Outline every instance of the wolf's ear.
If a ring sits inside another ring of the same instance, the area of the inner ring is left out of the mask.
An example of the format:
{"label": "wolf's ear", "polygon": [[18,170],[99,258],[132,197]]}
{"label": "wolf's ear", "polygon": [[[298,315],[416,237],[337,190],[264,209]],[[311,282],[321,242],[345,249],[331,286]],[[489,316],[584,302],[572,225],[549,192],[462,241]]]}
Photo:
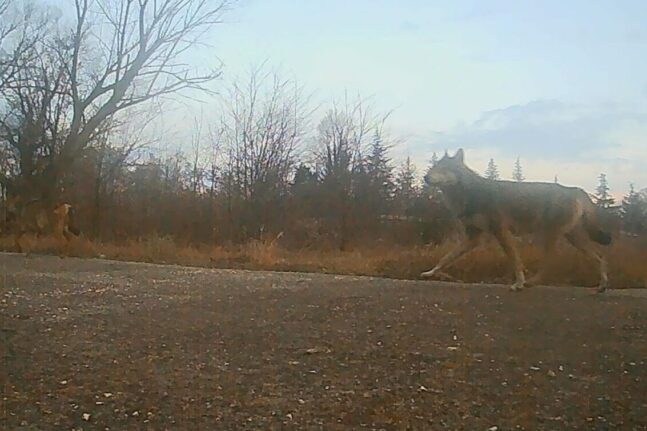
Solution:
{"label": "wolf's ear", "polygon": [[453,157],[462,163],[464,162],[464,152],[462,148],[460,148],[456,153]]}

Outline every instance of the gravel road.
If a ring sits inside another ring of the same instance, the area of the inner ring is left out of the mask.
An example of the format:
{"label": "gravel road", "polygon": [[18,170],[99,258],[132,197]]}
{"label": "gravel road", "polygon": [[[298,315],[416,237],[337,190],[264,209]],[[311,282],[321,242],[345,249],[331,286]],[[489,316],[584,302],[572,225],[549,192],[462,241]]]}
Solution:
{"label": "gravel road", "polygon": [[587,288],[534,287],[516,294],[499,285],[478,285],[312,274],[219,270],[55,257],[0,254],[0,384],[0,430],[234,430],[458,429],[475,430],[647,429],[647,290],[611,291],[601,295]]}

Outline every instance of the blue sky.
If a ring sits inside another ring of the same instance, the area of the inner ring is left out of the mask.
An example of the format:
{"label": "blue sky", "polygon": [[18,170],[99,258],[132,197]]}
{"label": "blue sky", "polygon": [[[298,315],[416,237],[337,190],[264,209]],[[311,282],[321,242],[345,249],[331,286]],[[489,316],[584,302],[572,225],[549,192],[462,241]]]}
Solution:
{"label": "blue sky", "polygon": [[[288,77],[296,78],[313,95],[313,104],[325,104],[347,92],[372,98],[374,106],[381,111],[395,110],[390,118],[390,134],[403,139],[392,152],[397,161],[410,155],[422,170],[433,153],[465,147],[468,164],[482,173],[490,156],[495,158],[504,177],[510,178],[515,158],[520,157],[528,180],[552,181],[556,174],[561,182],[593,189],[599,172],[606,172],[615,195],[621,196],[633,181],[639,189],[647,186],[647,1],[629,0],[454,0],[242,0],[225,18],[225,22],[204,38],[211,46],[197,50],[191,61],[204,67],[224,62],[224,79],[213,84],[216,90],[265,61]],[[168,115],[164,122],[174,124],[180,134],[189,133],[194,120]],[[211,111],[205,104],[184,111],[188,112]]]}
{"label": "blue sky", "polygon": [[393,152],[397,159],[411,155],[422,168],[433,152],[466,147],[468,163],[482,172],[489,157],[495,157],[505,178],[510,176],[515,158],[519,156],[530,180],[550,180],[557,174],[561,182],[594,188],[598,172],[605,171],[616,194],[623,194],[631,180],[639,187],[647,186],[647,1],[568,0],[516,1],[330,0],[323,1],[243,0],[212,36],[217,55],[225,64],[225,79],[241,74],[265,60],[315,92],[315,101],[323,103],[346,92],[372,97],[377,109],[393,110],[390,132],[405,139]]}

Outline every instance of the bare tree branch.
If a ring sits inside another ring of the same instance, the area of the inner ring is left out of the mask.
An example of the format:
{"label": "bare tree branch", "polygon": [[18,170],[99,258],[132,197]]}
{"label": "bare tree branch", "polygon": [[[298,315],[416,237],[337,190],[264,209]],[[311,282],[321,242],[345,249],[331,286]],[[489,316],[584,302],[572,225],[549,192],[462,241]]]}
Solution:
{"label": "bare tree branch", "polygon": [[[219,76],[219,70],[196,72],[194,67],[184,61],[198,39],[220,22],[222,15],[235,0],[74,0],[74,24],[68,29],[53,30],[43,24],[39,16],[25,7],[22,15],[13,10],[8,0],[0,0],[0,92],[13,107],[15,114],[6,116],[0,127],[2,145],[15,150],[21,175],[31,175],[34,170],[29,161],[39,154],[47,151],[51,178],[42,182],[49,190],[42,193],[55,197],[62,179],[94,139],[98,139],[114,117],[149,101],[189,89],[207,91],[205,84]],[[9,16],[21,19],[6,20]]]}
{"label": "bare tree branch", "polygon": [[0,0],[0,94],[5,94],[6,89],[17,84],[18,74],[29,68],[31,64],[37,57],[37,46],[43,39],[48,29],[48,23],[51,19],[51,15],[47,11],[36,8],[32,3],[15,3],[9,0]]}
{"label": "bare tree branch", "polygon": [[303,90],[294,80],[283,79],[275,73],[265,71],[262,66],[253,70],[245,83],[233,83],[224,101],[225,116],[222,121],[219,136],[224,146],[227,155],[223,186],[227,195],[247,205],[247,209],[242,208],[241,220],[248,232],[257,232],[263,225],[263,220],[268,214],[267,203],[281,196],[285,191],[294,168],[297,148],[302,142],[310,113],[307,109],[308,97],[304,95]]}

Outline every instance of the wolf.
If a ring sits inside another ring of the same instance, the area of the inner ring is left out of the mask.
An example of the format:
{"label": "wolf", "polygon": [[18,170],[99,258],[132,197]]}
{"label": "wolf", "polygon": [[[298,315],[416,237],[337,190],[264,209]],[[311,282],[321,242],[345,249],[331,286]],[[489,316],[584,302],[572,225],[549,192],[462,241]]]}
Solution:
{"label": "wolf", "polygon": [[52,235],[56,238],[67,243],[74,237],[79,235],[80,231],[75,227],[72,221],[72,207],[69,203],[64,203],[49,205],[43,200],[34,199],[23,202],[19,197],[7,200],[6,217],[5,223],[9,232],[14,234],[15,245],[19,252],[23,251],[21,244],[21,240],[25,234],[31,233],[37,236]]}
{"label": "wolf", "polygon": [[[440,260],[436,266],[421,274],[421,278],[430,278],[478,245],[485,234],[489,234],[497,240],[514,268],[515,280],[511,287],[514,292],[520,290],[527,284],[524,273],[524,266],[515,242],[515,235],[534,234],[542,240],[545,255],[553,251],[558,240],[563,237],[575,247],[598,263],[600,280],[598,291],[603,292],[608,286],[607,262],[595,243],[608,246],[612,239],[610,234],[601,227],[597,215],[597,208],[583,189],[575,187],[568,187],[552,183],[500,181],[483,178],[465,165],[463,149],[459,149],[453,157],[446,154],[427,172],[426,181],[440,189],[447,205],[460,222],[464,235],[464,240]],[[534,284],[541,280],[546,269],[542,266],[530,284]]]}

